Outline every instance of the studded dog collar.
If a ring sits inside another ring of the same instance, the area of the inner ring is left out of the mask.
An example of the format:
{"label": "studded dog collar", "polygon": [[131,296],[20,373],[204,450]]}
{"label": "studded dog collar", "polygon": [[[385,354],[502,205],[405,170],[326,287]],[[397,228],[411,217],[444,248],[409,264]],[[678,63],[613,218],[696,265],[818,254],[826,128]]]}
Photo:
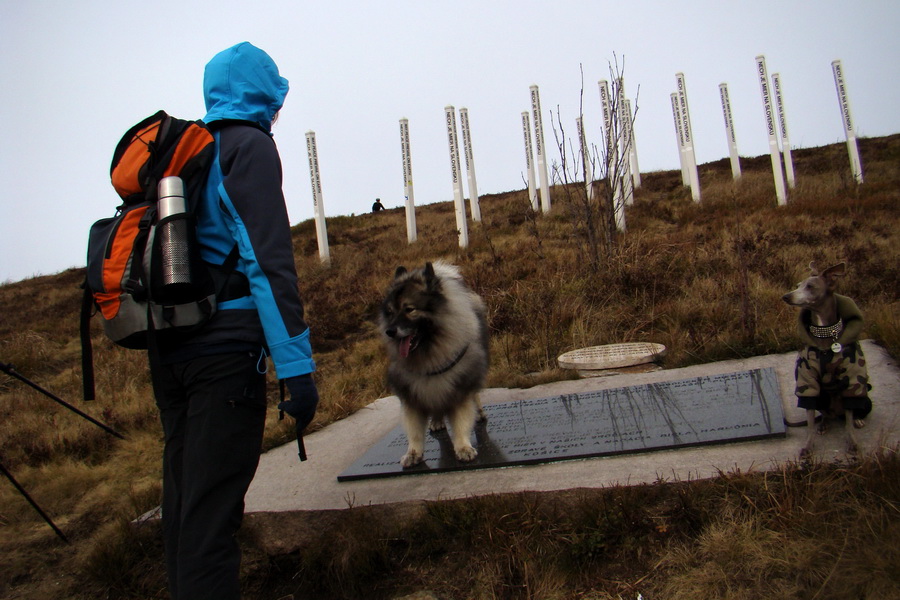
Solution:
{"label": "studded dog collar", "polygon": [[810,324],[809,327],[809,331],[814,338],[837,340],[843,330],[843,320],[838,320],[837,322],[829,326],[818,326]]}

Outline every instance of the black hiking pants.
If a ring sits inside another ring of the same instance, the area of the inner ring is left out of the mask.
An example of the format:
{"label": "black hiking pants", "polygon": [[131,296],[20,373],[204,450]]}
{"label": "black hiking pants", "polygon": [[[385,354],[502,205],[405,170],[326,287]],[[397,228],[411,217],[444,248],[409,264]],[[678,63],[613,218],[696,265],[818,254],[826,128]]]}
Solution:
{"label": "black hiking pants", "polygon": [[240,598],[239,576],[241,553],[235,536],[242,521],[245,495],[258,465],[266,414],[266,396],[265,375],[258,372],[259,352],[238,352],[197,358],[174,364],[160,364],[151,356],[151,375],[164,433],[162,521],[169,588],[173,600],[236,600]]}

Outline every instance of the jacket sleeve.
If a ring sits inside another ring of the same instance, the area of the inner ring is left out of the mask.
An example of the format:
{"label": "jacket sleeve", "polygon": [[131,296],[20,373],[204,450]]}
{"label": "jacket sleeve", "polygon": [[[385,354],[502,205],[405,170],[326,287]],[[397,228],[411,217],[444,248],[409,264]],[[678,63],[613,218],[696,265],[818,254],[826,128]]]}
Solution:
{"label": "jacket sleeve", "polygon": [[231,215],[230,232],[238,246],[240,254],[239,268],[249,279],[252,301],[260,317],[267,345],[280,379],[309,373],[315,370],[307,326],[299,293],[288,215],[281,187],[282,175],[280,159],[274,141],[264,132],[248,127],[235,128],[241,138],[238,143],[221,145],[220,159],[224,180],[219,190],[222,208]]}

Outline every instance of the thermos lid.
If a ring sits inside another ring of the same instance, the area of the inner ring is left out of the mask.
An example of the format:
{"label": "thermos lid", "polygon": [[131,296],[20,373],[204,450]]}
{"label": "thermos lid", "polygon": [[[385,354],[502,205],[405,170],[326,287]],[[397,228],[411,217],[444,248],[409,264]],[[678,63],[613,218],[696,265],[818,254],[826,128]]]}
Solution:
{"label": "thermos lid", "polygon": [[184,187],[182,179],[176,176],[169,176],[160,180],[158,186],[158,197],[160,199],[173,196],[184,197]]}
{"label": "thermos lid", "polygon": [[162,179],[158,185],[158,215],[159,219],[163,219],[175,214],[182,213],[186,211],[183,182],[181,178],[176,176],[170,176]]}

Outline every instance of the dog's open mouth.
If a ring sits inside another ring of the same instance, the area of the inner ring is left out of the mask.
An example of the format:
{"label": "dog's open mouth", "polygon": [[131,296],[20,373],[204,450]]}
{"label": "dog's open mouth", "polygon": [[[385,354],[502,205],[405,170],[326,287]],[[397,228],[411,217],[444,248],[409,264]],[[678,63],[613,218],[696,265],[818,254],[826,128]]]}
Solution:
{"label": "dog's open mouth", "polygon": [[419,340],[415,335],[411,335],[402,338],[399,340],[398,345],[399,353],[402,358],[407,358],[412,350],[413,350],[417,347]]}

